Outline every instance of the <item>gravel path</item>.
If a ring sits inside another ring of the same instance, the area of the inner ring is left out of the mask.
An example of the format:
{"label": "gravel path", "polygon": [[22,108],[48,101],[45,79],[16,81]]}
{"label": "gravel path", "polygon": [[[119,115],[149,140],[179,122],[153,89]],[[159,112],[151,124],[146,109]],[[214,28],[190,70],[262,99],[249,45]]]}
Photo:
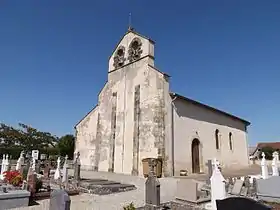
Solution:
{"label": "gravel path", "polygon": [[[81,177],[94,179],[95,178],[100,178],[117,181],[126,184],[134,184],[137,188],[136,190],[101,196],[98,195],[82,194],[75,196],[71,196],[71,210],[118,210],[122,210],[123,206],[133,202],[136,207],[140,207],[144,205],[145,195],[144,191],[145,189],[145,183],[146,179],[139,177],[118,174],[114,174],[103,172],[81,171]],[[161,188],[161,202],[166,202],[170,201],[174,199],[175,192],[177,183],[177,179],[173,178],[160,178]],[[27,207],[17,208],[13,210],[49,210],[49,200],[44,200],[37,202],[41,205]],[[69,173],[71,176],[74,172],[70,169]]]}

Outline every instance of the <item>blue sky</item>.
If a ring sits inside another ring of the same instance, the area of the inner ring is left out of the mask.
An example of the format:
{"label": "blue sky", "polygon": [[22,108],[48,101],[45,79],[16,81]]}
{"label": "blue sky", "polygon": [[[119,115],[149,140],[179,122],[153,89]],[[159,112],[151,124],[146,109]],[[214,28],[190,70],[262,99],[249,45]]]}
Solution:
{"label": "blue sky", "polygon": [[250,144],[260,141],[280,141],[280,112],[279,108],[280,100],[279,84],[280,72],[280,1],[242,0],[228,1],[220,0],[210,1],[206,0],[140,1],[125,0],[121,1],[109,0],[98,1],[86,0],[49,0],[45,1],[31,0],[2,0],[0,4],[0,77],[1,98],[0,121],[13,125],[22,122],[42,130],[59,135],[73,132],[73,126],[96,104],[97,96],[107,77],[108,58],[121,37],[126,32],[128,24],[128,14],[132,11],[132,23],[136,30],[156,41],[155,61],[158,68],[172,76],[171,87],[173,91],[252,121],[249,131]]}

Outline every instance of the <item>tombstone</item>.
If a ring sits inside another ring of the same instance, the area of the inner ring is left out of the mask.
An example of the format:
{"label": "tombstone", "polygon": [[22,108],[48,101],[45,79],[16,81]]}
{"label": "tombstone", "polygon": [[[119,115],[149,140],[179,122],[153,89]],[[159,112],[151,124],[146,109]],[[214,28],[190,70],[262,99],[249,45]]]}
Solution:
{"label": "tombstone", "polygon": [[208,160],[206,166],[207,164],[208,170],[208,180],[207,178],[206,182],[208,185],[212,182],[210,182],[211,175],[212,177],[213,167],[212,160]]}
{"label": "tombstone", "polygon": [[16,170],[18,171],[22,171],[22,166],[24,162],[24,158],[23,154],[24,156],[23,150],[20,154],[20,156],[18,160],[17,159]]}
{"label": "tombstone", "polygon": [[34,173],[36,170],[36,160],[33,156],[32,158],[32,166],[31,167]]}
{"label": "tombstone", "polygon": [[57,167],[54,175],[54,179],[57,180],[61,178],[60,168],[60,164],[61,162],[60,157],[58,157],[57,162]]}
{"label": "tombstone", "polygon": [[279,176],[278,161],[278,159],[279,155],[277,151],[276,151],[274,152],[273,153],[272,168],[272,176]]}
{"label": "tombstone", "polygon": [[32,150],[32,159],[38,160],[39,158],[39,150]]}
{"label": "tombstone", "polygon": [[279,203],[280,201],[280,177],[278,176],[273,176],[267,179],[261,179],[257,180],[257,195],[259,199],[270,202],[275,202]]}
{"label": "tombstone", "polygon": [[148,160],[149,166],[149,172],[148,177],[145,183],[145,200],[146,204],[145,209],[150,210],[154,210],[159,208],[160,204],[160,183],[157,177],[156,176],[155,171],[156,163],[156,159],[151,158]]}
{"label": "tombstone", "polygon": [[251,196],[253,197],[257,196],[257,180],[258,179],[254,178],[253,179],[251,190]]}
{"label": "tombstone", "polygon": [[8,153],[6,156],[5,163],[5,171],[9,171],[10,169],[9,157]]}
{"label": "tombstone", "polygon": [[245,177],[244,178],[244,186],[242,190],[241,191],[241,195],[243,196],[247,196],[248,194],[249,192],[250,194],[250,178],[251,177],[247,176]]}
{"label": "tombstone", "polygon": [[217,209],[218,210],[271,210],[272,208],[258,202],[252,199],[245,197],[228,197],[228,198],[216,201]]}
{"label": "tombstone", "polygon": [[267,179],[268,177],[268,170],[267,163],[265,158],[265,154],[263,151],[262,154],[261,167],[262,177],[263,179]]}
{"label": "tombstone", "polygon": [[44,178],[49,178],[50,172],[50,163],[46,163],[45,166],[43,174],[44,174]]}
{"label": "tombstone", "polygon": [[4,178],[3,173],[7,170],[5,169],[6,167],[5,163],[6,164],[5,160],[6,162],[6,157],[3,153],[3,157],[1,165],[1,177],[0,177],[2,181]]}
{"label": "tombstone", "polygon": [[50,201],[49,210],[70,210],[70,207],[71,201],[69,196],[65,190],[54,190],[53,192],[52,190],[50,197]]}
{"label": "tombstone", "polygon": [[217,162],[215,163],[214,164],[214,168],[213,173],[210,180],[211,182],[211,201],[212,209],[214,210],[218,209],[216,207],[216,200],[220,199],[224,199],[226,196],[225,184],[225,180],[221,173],[221,171],[219,170]]}
{"label": "tombstone", "polygon": [[29,192],[30,190],[31,194],[32,195],[36,193],[36,181],[37,177],[35,173],[34,174],[32,169],[31,172],[28,176],[27,179],[27,187]]}
{"label": "tombstone", "polygon": [[[40,163],[40,160],[37,160],[38,161],[37,164],[36,163],[35,170],[38,175],[40,172],[41,171],[41,163]],[[35,160],[36,161],[36,160]]]}
{"label": "tombstone", "polygon": [[68,162],[68,157],[66,154],[64,163],[63,168],[63,173],[62,182],[64,185],[66,189],[68,186],[68,165],[67,160]]}
{"label": "tombstone", "polygon": [[234,183],[232,190],[230,194],[235,195],[240,195],[242,188],[242,187],[244,183],[245,182],[240,179],[237,179]]}
{"label": "tombstone", "polygon": [[81,165],[80,160],[80,153],[78,152],[77,151],[74,163],[74,180],[77,182],[81,181],[80,180],[80,169]]}
{"label": "tombstone", "polygon": [[198,183],[193,180],[189,179],[179,179],[177,183],[177,187],[176,198],[177,199],[194,203],[199,199],[198,190]]}

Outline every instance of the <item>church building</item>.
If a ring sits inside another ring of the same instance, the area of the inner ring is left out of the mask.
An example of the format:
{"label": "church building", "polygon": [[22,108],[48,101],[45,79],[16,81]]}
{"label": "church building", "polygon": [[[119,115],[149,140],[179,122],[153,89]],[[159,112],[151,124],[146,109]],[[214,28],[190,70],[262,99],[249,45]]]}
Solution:
{"label": "church building", "polygon": [[161,158],[164,176],[178,176],[181,170],[186,170],[190,173],[200,173],[207,172],[206,163],[208,159],[217,158],[224,168],[237,168],[244,167],[249,164],[247,134],[247,128],[251,123],[233,115],[188,98],[171,91],[169,87],[169,76],[156,68],[155,63],[154,41],[138,33],[130,28],[117,45],[109,59],[108,73],[108,79],[98,96],[98,103],[91,111],[76,124],[75,128],[76,132],[75,151],[80,153],[81,169],[137,175],[142,176],[143,172],[142,159],[147,158]]}

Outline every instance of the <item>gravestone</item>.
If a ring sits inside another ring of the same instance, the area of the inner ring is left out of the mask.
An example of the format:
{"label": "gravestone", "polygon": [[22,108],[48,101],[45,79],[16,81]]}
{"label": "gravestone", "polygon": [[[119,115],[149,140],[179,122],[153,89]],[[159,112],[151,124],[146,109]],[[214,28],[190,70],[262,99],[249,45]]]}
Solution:
{"label": "gravestone", "polygon": [[277,151],[273,152],[272,169],[272,176],[279,176],[279,170],[278,166],[279,162],[278,157],[279,159],[279,155]]}
{"label": "gravestone", "polygon": [[268,179],[261,179],[257,180],[257,194],[258,198],[269,202],[280,202],[280,177],[278,176],[273,176]]}
{"label": "gravestone", "polygon": [[33,172],[29,174],[27,178],[27,186],[29,193],[30,191],[32,196],[35,192],[36,194],[36,178],[37,178],[36,174],[34,174]]}
{"label": "gravestone", "polygon": [[177,186],[176,199],[178,199],[191,202],[194,203],[199,199],[198,192],[198,183],[193,180],[189,179],[180,179],[179,181],[178,179]]}
{"label": "gravestone", "polygon": [[150,158],[148,164],[149,162],[149,172],[148,177],[145,184],[145,192],[146,204],[145,209],[148,210],[154,210],[159,208],[160,204],[160,183],[157,177],[156,176],[155,171],[156,163],[156,159],[154,159]]}
{"label": "gravestone", "polygon": [[55,190],[51,192],[50,199],[50,203],[49,210],[70,210],[70,207],[71,201],[69,196],[65,190]]}
{"label": "gravestone", "polygon": [[241,191],[244,181],[240,180],[242,179],[237,179],[234,184],[232,189],[231,192],[232,195],[240,195]]}
{"label": "gravestone", "polygon": [[261,167],[262,177],[263,179],[267,179],[268,177],[268,168],[267,163],[265,158],[265,154],[263,151],[262,154]]}
{"label": "gravestone", "polygon": [[39,174],[41,170],[41,165],[40,160],[37,160],[37,164],[35,166],[35,170],[37,174]]}
{"label": "gravestone", "polygon": [[216,202],[217,210],[271,210],[272,208],[263,204],[260,203],[252,199],[245,197],[228,197],[228,198],[221,200],[216,200]]}
{"label": "gravestone", "polygon": [[210,185],[211,181],[210,183],[210,179],[212,175],[213,169],[213,165],[212,160],[208,160],[206,166],[207,164],[208,170],[208,180],[207,178],[206,183]]}
{"label": "gravestone", "polygon": [[80,180],[80,169],[81,165],[80,160],[80,154],[81,153],[77,152],[74,163],[74,180],[77,182],[81,181]]}
{"label": "gravestone", "polygon": [[68,166],[67,159],[68,161],[68,156],[66,155],[63,167],[63,172],[62,183],[63,183],[65,188],[69,187],[68,186]]}
{"label": "gravestone", "polygon": [[44,178],[49,178],[50,173],[50,169],[51,167],[49,162],[48,161],[45,165],[44,172]]}
{"label": "gravestone", "polygon": [[225,180],[219,168],[219,166],[217,162],[214,162],[214,166],[212,175],[210,180],[211,182],[211,203],[212,209],[216,209],[216,200],[220,199],[224,199],[226,197]]}
{"label": "gravestone", "polygon": [[251,188],[251,196],[257,196],[257,179],[255,178],[253,178],[253,182]]}
{"label": "gravestone", "polygon": [[60,180],[61,176],[60,165],[61,162],[60,157],[58,157],[57,162],[57,166],[55,171],[54,178],[56,180]]}

